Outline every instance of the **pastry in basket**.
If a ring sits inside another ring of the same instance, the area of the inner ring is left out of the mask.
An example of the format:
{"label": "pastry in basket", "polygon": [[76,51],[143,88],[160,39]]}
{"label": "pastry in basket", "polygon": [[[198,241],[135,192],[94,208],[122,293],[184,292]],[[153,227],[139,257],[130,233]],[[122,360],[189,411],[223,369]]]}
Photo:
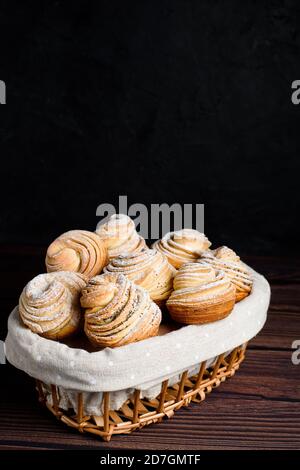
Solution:
{"label": "pastry in basket", "polygon": [[82,288],[86,285],[88,279],[79,273],[69,272],[52,273],[40,274],[30,281],[24,288],[19,300],[19,314],[24,324],[34,332],[44,337],[51,339],[59,340],[71,335],[77,331],[80,325],[82,316],[82,311],[80,303],[80,296]]}
{"label": "pastry in basket", "polygon": [[156,302],[161,308],[165,303],[165,302],[169,297],[173,289],[173,279],[176,271],[174,267],[169,263],[164,255],[156,250],[146,248],[139,252],[124,254],[112,259],[108,265],[104,268],[104,272],[121,273],[125,275],[132,281],[146,289],[149,293],[152,300]]}
{"label": "pastry in basket", "polygon": [[[210,251],[212,255],[213,254],[216,258],[229,261],[236,262],[240,262],[240,258],[235,252],[235,251],[230,248],[229,248],[226,246],[222,246]],[[202,254],[205,255],[206,253]]]}
{"label": "pastry in basket", "polygon": [[188,324],[201,324],[216,321],[226,317],[230,313],[234,306],[235,302],[235,288],[223,272],[216,271],[212,266],[204,263],[190,263],[183,264],[176,274],[174,280],[174,289],[166,304],[172,318],[179,323]]}
{"label": "pastry in basket", "polygon": [[98,226],[96,232],[104,242],[108,250],[109,260],[125,252],[129,253],[138,252],[145,248],[146,244],[144,238],[137,233],[134,222],[131,218],[123,214],[115,214],[105,223]]}
{"label": "pastry in basket", "polygon": [[135,284],[122,274],[106,273],[92,278],[82,292],[81,304],[85,311],[85,332],[91,342],[97,347],[116,347],[148,338],[156,335],[161,321],[161,313],[160,309],[151,299],[148,292],[143,288]]}
{"label": "pastry in basket", "polygon": [[221,247],[214,250],[204,253],[198,261],[199,263],[203,262],[209,264],[217,270],[222,270],[231,281],[236,288],[236,303],[246,297],[251,293],[253,281],[248,269],[241,261],[237,254],[232,250],[226,247]]}
{"label": "pastry in basket", "polygon": [[107,262],[107,250],[101,239],[93,232],[81,230],[73,230],[62,234],[55,240],[51,244],[48,248],[46,256],[46,267],[48,272],[65,271],[71,271],[81,273],[88,277],[92,277],[100,273]]}
{"label": "pastry in basket", "polygon": [[165,255],[173,266],[177,269],[183,264],[190,261],[194,261],[205,251],[210,247],[211,243],[204,234],[192,229],[185,229],[168,233],[164,237],[153,244],[153,247]]}

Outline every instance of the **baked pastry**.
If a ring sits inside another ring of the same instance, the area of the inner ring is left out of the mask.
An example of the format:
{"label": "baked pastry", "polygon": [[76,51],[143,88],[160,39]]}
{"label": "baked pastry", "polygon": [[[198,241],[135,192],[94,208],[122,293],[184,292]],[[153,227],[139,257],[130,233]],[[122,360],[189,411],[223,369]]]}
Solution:
{"label": "baked pastry", "polygon": [[131,218],[123,214],[115,214],[105,223],[97,227],[96,232],[100,238],[104,241],[106,247],[107,247],[109,259],[116,257],[123,253],[128,253],[139,252],[147,247],[144,238],[137,233],[134,222]]}
{"label": "baked pastry", "polygon": [[195,261],[202,253],[208,249],[211,244],[210,242],[204,234],[192,229],[185,229],[168,233],[160,240],[154,243],[152,247],[156,249],[165,255],[170,263],[177,269],[183,264],[190,261]]}
{"label": "baked pastry", "polygon": [[176,291],[180,289],[189,288],[203,284],[204,284],[210,281],[214,281],[216,277],[216,271],[209,265],[202,264],[190,262],[183,264],[180,268],[176,273],[175,278],[174,276],[173,286]]}
{"label": "baked pastry", "polygon": [[154,300],[161,308],[170,295],[173,289],[173,280],[176,270],[169,263],[164,255],[156,250],[147,248],[139,252],[124,254],[112,259],[108,265],[104,268],[104,272],[120,273],[125,274],[127,278],[146,289],[149,293],[152,300]]}
{"label": "baked pastry", "polygon": [[236,303],[247,297],[251,292],[253,282],[249,271],[245,265],[241,261],[234,251],[226,247],[222,247],[210,252],[205,252],[197,262],[200,263],[210,264],[214,269],[223,271],[230,280],[236,289]]}
{"label": "baked pastry", "polygon": [[224,318],[230,313],[234,306],[235,300],[235,288],[223,272],[216,272],[211,266],[199,263],[187,263],[181,267],[175,276],[174,281],[174,289],[166,304],[172,318],[179,323],[190,324],[201,324],[216,321]]}
{"label": "baked pastry", "polygon": [[80,304],[80,296],[82,288],[86,285],[87,278],[79,273],[69,272],[59,272],[38,275],[25,286],[19,300],[19,314],[24,324],[34,332],[46,338],[58,340],[71,335],[77,331],[80,325],[82,316],[82,312]]}
{"label": "baked pastry", "polygon": [[150,298],[149,294],[146,290],[130,281],[127,277],[122,274],[106,273],[92,278],[82,292],[81,304],[85,311],[85,325],[84,330],[90,341],[97,347],[115,347],[124,345],[151,337],[156,335],[161,321],[161,313],[160,309]]}
{"label": "baked pastry", "polygon": [[212,254],[218,259],[220,259],[234,262],[238,262],[240,261],[240,257],[235,253],[235,251],[230,248],[229,248],[226,246],[221,246],[211,251]]}
{"label": "baked pastry", "polygon": [[100,273],[107,262],[107,251],[105,246],[101,239],[93,232],[81,230],[73,230],[62,234],[54,241],[51,244],[48,248],[46,256],[46,267],[48,272],[63,271],[71,271],[81,273],[88,277],[92,277]]}

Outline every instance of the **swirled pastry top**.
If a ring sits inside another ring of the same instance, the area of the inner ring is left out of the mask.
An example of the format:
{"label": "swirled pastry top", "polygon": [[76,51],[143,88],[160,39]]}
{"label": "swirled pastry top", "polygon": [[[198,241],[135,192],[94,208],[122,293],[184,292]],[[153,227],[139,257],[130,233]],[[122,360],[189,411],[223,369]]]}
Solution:
{"label": "swirled pastry top", "polygon": [[148,338],[157,334],[159,325],[161,321],[161,312],[159,308],[150,298],[149,294],[146,290],[130,281],[124,274],[106,273],[92,278],[82,292],[81,304],[85,311],[85,333],[94,345],[102,347],[115,347]]}
{"label": "swirled pastry top", "polygon": [[112,259],[108,265],[104,268],[104,272],[121,273],[125,275],[132,281],[146,289],[149,293],[151,298],[158,303],[167,299],[173,290],[173,278],[175,273],[175,269],[169,263],[164,255],[156,250],[147,248],[139,252],[124,254]]}
{"label": "swirled pastry top", "polygon": [[221,246],[212,251],[213,255],[218,259],[226,260],[234,262],[238,262],[240,261],[240,257],[235,253],[235,251],[230,248],[229,248],[226,246]]}
{"label": "swirled pastry top", "polygon": [[252,287],[253,281],[249,272],[247,268],[240,260],[238,256],[234,257],[235,253],[232,252],[234,255],[223,257],[218,257],[214,256],[213,252],[205,252],[197,262],[197,263],[201,263],[210,264],[214,269],[223,271],[233,284],[236,288],[236,301],[242,300],[245,297],[250,294]]}
{"label": "swirled pastry top", "polygon": [[172,318],[179,323],[190,324],[201,324],[216,321],[226,317],[231,311],[235,302],[235,287],[225,275],[223,272],[215,271],[212,266],[206,265],[203,263],[188,263],[182,266],[177,273],[174,280],[174,289],[166,304]]}
{"label": "swirled pastry top", "polygon": [[192,229],[185,229],[168,233],[164,237],[153,244],[153,248],[155,248],[166,256],[171,264],[177,269],[184,263],[196,260],[201,254],[203,252],[208,249],[211,244],[210,242],[204,234]]}
{"label": "swirled pastry top", "polygon": [[[179,284],[179,288],[174,290],[167,302],[168,307],[181,305],[187,307],[193,307],[206,304],[210,304],[212,302],[216,302],[225,297],[232,292],[234,297],[235,288],[223,272],[214,272],[203,265],[203,271],[202,271],[199,279],[199,283],[194,279],[190,282],[184,282]],[[192,275],[194,273],[194,269],[189,262],[189,266],[185,268],[186,273],[191,268]],[[181,276],[179,270],[179,277]],[[200,272],[202,268],[198,271]]]}
{"label": "swirled pastry top", "polygon": [[48,248],[46,256],[46,267],[48,272],[61,271],[72,271],[82,273],[88,277],[92,277],[101,272],[107,261],[107,251],[105,246],[101,239],[93,232],[81,230],[72,230],[60,235]]}
{"label": "swirled pastry top", "polygon": [[123,253],[127,253],[138,252],[145,248],[146,246],[145,240],[137,233],[134,222],[131,218],[123,214],[115,214],[105,223],[97,227],[96,232],[104,242],[108,250],[109,260]]}
{"label": "swirled pastry top", "polygon": [[66,336],[76,330],[79,324],[81,317],[80,296],[81,290],[86,284],[87,278],[79,273],[69,272],[59,272],[38,275],[25,286],[19,300],[19,314],[24,324],[34,332],[51,339],[58,339]]}
{"label": "swirled pastry top", "polygon": [[214,268],[212,266],[193,262],[189,262],[182,265],[179,269],[176,274],[173,282],[174,290],[179,290],[181,289],[194,287],[214,281],[216,277],[216,273]]}

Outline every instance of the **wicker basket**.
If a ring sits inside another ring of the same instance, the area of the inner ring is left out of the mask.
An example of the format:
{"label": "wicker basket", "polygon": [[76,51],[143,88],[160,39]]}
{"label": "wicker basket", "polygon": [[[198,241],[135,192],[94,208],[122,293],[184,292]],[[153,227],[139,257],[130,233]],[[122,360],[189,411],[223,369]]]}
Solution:
{"label": "wicker basket", "polygon": [[164,417],[172,417],[175,411],[194,402],[198,403],[204,400],[206,395],[228,378],[234,375],[245,355],[246,345],[261,329],[266,321],[270,295],[269,284],[264,277],[252,270],[253,285],[252,294],[236,305],[228,317],[214,324],[200,325],[192,325],[168,332],[162,331],[162,335],[119,348],[112,349],[106,348],[100,351],[90,353],[82,346],[69,346],[40,337],[29,330],[20,321],[17,307],[12,311],[8,321],[8,333],[5,344],[7,357],[10,363],[25,372],[36,380],[39,399],[59,420],[81,432],[95,434],[108,442],[114,434],[128,433],[146,425],[162,421]]}
{"label": "wicker basket", "polygon": [[160,422],[165,417],[171,418],[182,406],[187,406],[192,402],[201,403],[211,391],[227,379],[233,376],[238,369],[245,356],[246,343],[234,349],[227,357],[223,354],[219,355],[212,367],[206,368],[206,362],[200,363],[198,374],[192,377],[188,377],[188,371],[183,372],[179,383],[168,387],[168,380],[162,382],[160,394],[154,400],[140,399],[140,390],[136,390],[131,398],[117,411],[110,410],[110,392],[103,392],[103,416],[83,416],[84,405],[82,392],[77,394],[77,413],[73,410],[65,411],[60,408],[60,399],[58,389],[55,385],[51,385],[52,404],[47,402],[44,390],[46,386],[40,380],[36,381],[40,401],[61,421],[67,425],[76,429],[80,432],[85,432],[100,436],[103,440],[109,441],[114,434],[125,434],[153,423]]}

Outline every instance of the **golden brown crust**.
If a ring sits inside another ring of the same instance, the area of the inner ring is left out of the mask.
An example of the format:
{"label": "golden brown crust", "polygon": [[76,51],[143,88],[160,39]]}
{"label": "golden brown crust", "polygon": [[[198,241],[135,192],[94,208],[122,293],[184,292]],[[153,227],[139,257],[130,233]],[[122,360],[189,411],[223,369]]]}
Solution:
{"label": "golden brown crust", "polygon": [[48,248],[45,263],[48,272],[65,271],[71,271],[81,273],[88,277],[92,277],[100,273],[107,262],[107,251],[105,246],[101,239],[93,232],[81,230],[72,230],[61,235],[55,240],[51,244]]}
{"label": "golden brown crust", "polygon": [[121,346],[148,338],[157,334],[161,318],[161,312],[159,308],[150,298],[149,294],[146,290],[130,281],[128,278],[121,274],[106,273],[102,275],[92,278],[82,292],[81,304],[85,311],[85,332],[91,342],[97,347],[116,347]]}
{"label": "golden brown crust", "polygon": [[168,300],[166,304],[172,318],[179,323],[190,324],[201,324],[216,321],[226,317],[232,311],[235,301],[235,288],[222,272],[216,272],[211,266],[198,263],[187,263],[180,268],[175,277],[174,284],[175,289]]}
{"label": "golden brown crust", "polygon": [[80,304],[80,298],[81,290],[86,284],[87,278],[79,273],[69,272],[58,272],[38,275],[25,286],[19,300],[19,314],[24,324],[34,332],[46,338],[58,340],[71,335],[78,330],[82,316],[82,310]]}
{"label": "golden brown crust", "polygon": [[165,255],[170,263],[177,269],[183,264],[190,261],[195,261],[201,254],[203,252],[208,249],[211,244],[204,234],[192,229],[185,229],[168,233],[160,240],[154,243],[152,247],[156,249]]}
{"label": "golden brown crust", "polygon": [[137,233],[134,222],[131,218],[123,214],[115,214],[105,223],[99,226],[96,231],[97,235],[103,240],[108,251],[108,255],[110,260],[124,253],[136,253],[146,248],[145,240]]}
{"label": "golden brown crust", "polygon": [[198,263],[205,263],[211,265],[214,269],[223,271],[230,280],[236,289],[236,303],[246,297],[251,293],[253,281],[247,268],[240,260],[240,259],[233,250],[231,250],[226,247],[222,247],[211,252],[205,252],[197,262]]}
{"label": "golden brown crust", "polygon": [[152,300],[156,302],[161,307],[169,297],[173,289],[173,280],[176,270],[169,263],[164,255],[156,250],[150,249],[147,248],[137,253],[132,253],[121,255],[111,260],[109,264],[104,268],[104,272],[120,273],[126,275],[127,278],[144,288],[148,291]]}

